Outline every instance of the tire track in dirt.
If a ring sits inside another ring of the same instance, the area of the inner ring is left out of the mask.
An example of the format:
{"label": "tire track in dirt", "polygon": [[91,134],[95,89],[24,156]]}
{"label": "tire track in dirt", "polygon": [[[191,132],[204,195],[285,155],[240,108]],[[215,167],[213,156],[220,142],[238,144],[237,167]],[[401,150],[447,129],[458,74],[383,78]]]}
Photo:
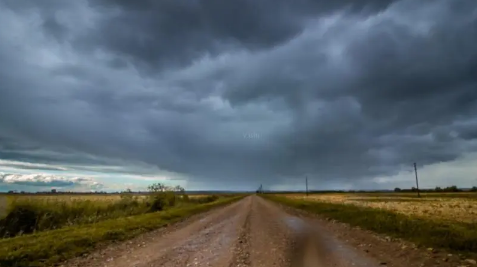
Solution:
{"label": "tire track in dirt", "polygon": [[250,240],[251,244],[251,267],[267,267],[271,266],[282,267],[286,267],[290,266],[291,253],[293,250],[293,243],[292,232],[280,222],[280,218],[275,214],[275,210],[269,208],[264,200],[258,197],[255,197],[252,204],[251,211],[251,236]]}
{"label": "tire track in dirt", "polygon": [[234,255],[232,261],[228,267],[246,267],[251,265],[250,254],[250,239],[251,229],[250,231],[251,223],[251,208],[252,202],[251,200],[248,209],[249,209],[246,219],[241,232],[234,249]]}

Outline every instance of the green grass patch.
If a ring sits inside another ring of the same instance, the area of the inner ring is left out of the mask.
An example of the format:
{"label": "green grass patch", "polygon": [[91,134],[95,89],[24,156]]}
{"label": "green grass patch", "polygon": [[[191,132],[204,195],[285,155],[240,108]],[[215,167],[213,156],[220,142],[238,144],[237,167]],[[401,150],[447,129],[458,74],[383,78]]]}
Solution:
{"label": "green grass patch", "polygon": [[243,198],[241,197],[235,197],[231,198],[223,198],[211,203],[203,204],[190,204],[186,206],[172,208],[164,211],[114,219],[107,220],[92,224],[67,227],[61,229],[48,231],[22,236],[4,239],[0,239],[0,266],[10,266],[14,267],[33,266],[50,266],[70,258],[81,255],[94,249],[98,244],[110,241],[126,240],[145,232],[160,228],[167,224],[176,222],[186,217],[206,211],[216,207],[228,204]]}
{"label": "green grass patch", "polygon": [[325,217],[356,226],[379,233],[407,240],[421,246],[446,249],[454,251],[467,252],[477,252],[477,228],[476,224],[439,221],[413,217],[395,213],[391,211],[345,204],[339,204],[286,198],[281,196],[265,195],[264,197],[270,200],[312,213],[319,214]]}

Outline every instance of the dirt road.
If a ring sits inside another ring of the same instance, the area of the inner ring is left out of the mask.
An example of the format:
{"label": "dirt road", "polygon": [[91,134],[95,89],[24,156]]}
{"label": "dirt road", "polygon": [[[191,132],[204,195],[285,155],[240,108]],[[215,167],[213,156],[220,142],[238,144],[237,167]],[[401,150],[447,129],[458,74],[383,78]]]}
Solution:
{"label": "dirt road", "polygon": [[439,262],[439,266],[451,266],[432,257],[428,257],[416,249],[402,251],[399,245],[387,243],[369,234],[318,219],[301,215],[256,196],[250,196],[236,203],[191,218],[181,223],[142,236],[130,241],[106,247],[90,255],[74,259],[62,266],[94,266],[129,267],[163,266],[167,267],[204,266],[224,267],[233,266],[274,266],[281,267],[334,266],[338,267],[353,266],[357,267],[390,266],[402,267],[419,266],[434,266]]}

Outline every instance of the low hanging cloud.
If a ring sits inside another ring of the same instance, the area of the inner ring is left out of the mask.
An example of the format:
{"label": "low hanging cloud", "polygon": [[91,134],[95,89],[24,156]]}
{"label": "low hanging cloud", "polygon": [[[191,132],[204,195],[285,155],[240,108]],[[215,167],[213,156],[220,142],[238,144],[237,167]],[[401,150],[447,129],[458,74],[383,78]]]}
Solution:
{"label": "low hanging cloud", "polygon": [[87,189],[100,189],[105,186],[91,178],[83,177],[65,177],[53,175],[43,174],[16,174],[0,173],[0,184],[20,185],[27,186],[43,187],[68,188],[73,188],[77,187]]}
{"label": "low hanging cloud", "polygon": [[307,174],[311,183],[323,188],[338,185],[372,187],[376,177],[393,177],[416,162],[424,166],[456,161],[477,150],[477,18],[477,3],[473,0],[414,1],[410,0],[323,1],[247,0],[232,4],[221,1],[121,1],[115,0],[41,1],[23,2],[8,0],[0,4],[0,159],[72,168],[88,172],[94,169],[107,173],[109,166],[119,166],[122,173],[149,175],[166,173],[172,177],[183,177],[191,187],[255,189],[260,183],[286,189]]}
{"label": "low hanging cloud", "polygon": [[4,160],[0,159],[0,167],[6,168],[10,168],[28,170],[39,170],[60,171],[67,171],[68,169],[64,167],[58,166],[54,166],[46,164],[15,161]]}

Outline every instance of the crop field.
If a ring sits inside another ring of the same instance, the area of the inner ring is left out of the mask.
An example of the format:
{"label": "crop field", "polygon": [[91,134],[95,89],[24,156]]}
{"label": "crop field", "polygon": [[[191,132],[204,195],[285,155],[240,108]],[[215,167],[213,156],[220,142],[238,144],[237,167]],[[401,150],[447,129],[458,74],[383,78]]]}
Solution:
{"label": "crop field", "polygon": [[434,220],[454,221],[470,223],[477,223],[477,193],[424,193],[421,198],[417,198],[415,194],[407,193],[366,193],[340,194],[312,194],[307,197],[302,194],[293,194],[285,195],[289,198],[340,204],[349,204],[359,206],[386,210],[406,215],[419,217]]}

